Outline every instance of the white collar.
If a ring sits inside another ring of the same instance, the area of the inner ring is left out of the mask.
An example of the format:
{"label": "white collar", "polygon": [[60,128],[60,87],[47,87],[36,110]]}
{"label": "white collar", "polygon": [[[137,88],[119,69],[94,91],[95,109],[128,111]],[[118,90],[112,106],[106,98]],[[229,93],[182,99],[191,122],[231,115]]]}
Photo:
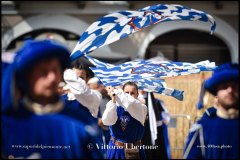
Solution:
{"label": "white collar", "polygon": [[217,116],[221,117],[219,118],[228,119],[233,119],[238,117],[239,115],[239,110],[237,109],[232,108],[227,110],[226,110],[222,108],[218,107],[217,110],[217,114],[216,112]]}
{"label": "white collar", "polygon": [[24,103],[26,108],[34,113],[38,115],[42,115],[52,113],[56,113],[62,110],[64,106],[64,103],[61,101],[60,100],[55,103],[51,104],[48,104],[44,106],[38,103],[32,101],[27,97],[25,96],[23,99],[23,103]]}

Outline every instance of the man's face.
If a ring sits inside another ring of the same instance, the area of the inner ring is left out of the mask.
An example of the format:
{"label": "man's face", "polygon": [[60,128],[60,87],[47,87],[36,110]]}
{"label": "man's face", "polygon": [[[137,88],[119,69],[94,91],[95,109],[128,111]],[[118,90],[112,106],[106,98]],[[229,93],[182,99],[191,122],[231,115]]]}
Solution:
{"label": "man's face", "polygon": [[217,94],[216,96],[219,104],[226,109],[233,108],[238,108],[239,100],[239,90],[238,92],[239,86],[237,82],[226,82],[228,83],[224,83],[217,86]]}
{"label": "man's face", "polygon": [[124,89],[124,92],[129,94],[136,99],[137,99],[138,95],[138,91],[136,87],[131,85],[126,85]]}
{"label": "man's face", "polygon": [[62,71],[60,63],[58,59],[53,58],[48,60],[42,61],[40,62],[35,65],[30,72],[28,77],[29,87],[30,96],[47,98],[54,97],[58,95],[58,85],[60,82],[62,78]]}
{"label": "man's face", "polygon": [[74,73],[76,73],[78,77],[82,78],[86,83],[87,81],[87,75],[85,70],[81,69],[72,68],[74,69],[72,70],[76,72]]}

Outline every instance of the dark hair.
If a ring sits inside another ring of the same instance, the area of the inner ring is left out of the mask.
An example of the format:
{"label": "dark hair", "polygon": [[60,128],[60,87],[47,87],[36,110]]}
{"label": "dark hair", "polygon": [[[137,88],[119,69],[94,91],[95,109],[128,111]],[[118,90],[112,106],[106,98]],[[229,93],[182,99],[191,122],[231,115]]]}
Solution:
{"label": "dark hair", "polygon": [[91,74],[89,73],[91,72],[89,68],[87,67],[88,66],[82,63],[78,60],[76,60],[71,63],[71,67],[74,68],[81,70],[85,70],[86,71],[86,75],[88,79],[89,78]]}
{"label": "dark hair", "polygon": [[127,85],[134,86],[135,86],[135,87],[138,91],[138,87],[135,82],[129,81],[130,82],[126,82],[123,86],[122,88],[124,91],[124,89]]}

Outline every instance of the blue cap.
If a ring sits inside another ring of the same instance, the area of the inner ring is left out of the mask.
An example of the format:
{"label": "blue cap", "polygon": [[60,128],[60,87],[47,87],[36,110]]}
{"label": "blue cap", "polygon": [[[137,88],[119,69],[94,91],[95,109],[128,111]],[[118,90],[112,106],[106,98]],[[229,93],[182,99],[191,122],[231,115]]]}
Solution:
{"label": "blue cap", "polygon": [[211,77],[205,81],[205,89],[211,93],[211,94],[216,95],[217,93],[216,87],[220,84],[232,81],[234,81],[238,82],[239,77],[239,73],[238,64],[226,63],[220,66],[215,69],[213,74],[212,77]]}
{"label": "blue cap", "polygon": [[61,65],[63,69],[67,67],[68,67],[70,60],[70,54],[69,50],[62,45],[52,40],[46,40],[36,41],[31,40],[27,41],[26,42],[22,48],[18,51],[17,50],[16,55],[14,61],[15,67],[17,72],[18,71],[23,72],[27,71],[38,62],[43,61],[41,60],[48,59],[54,57],[59,58]]}
{"label": "blue cap", "polygon": [[52,58],[58,58],[61,64],[61,66],[63,70],[68,67],[69,67],[70,61],[70,51],[62,45],[57,42],[53,40],[42,40],[38,41],[32,40],[28,40],[19,51],[16,52],[16,55],[13,62],[15,75],[16,82],[15,82],[19,89],[24,92],[27,91],[28,85],[26,81],[27,74],[29,73],[30,69],[34,67],[38,62]]}

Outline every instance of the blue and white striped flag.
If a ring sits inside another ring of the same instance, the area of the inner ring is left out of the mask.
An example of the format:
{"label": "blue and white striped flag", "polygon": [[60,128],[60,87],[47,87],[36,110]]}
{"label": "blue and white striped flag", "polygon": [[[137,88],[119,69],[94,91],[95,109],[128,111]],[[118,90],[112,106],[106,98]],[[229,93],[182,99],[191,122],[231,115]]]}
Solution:
{"label": "blue and white striped flag", "polygon": [[85,55],[85,56],[94,66],[99,67],[106,67],[106,68],[110,67],[114,67],[114,65],[100,61],[94,58],[93,58],[90,56]]}
{"label": "blue and white striped flag", "polygon": [[96,49],[101,47],[112,43],[127,36],[136,32],[142,29],[157,23],[171,21],[181,20],[211,22],[211,34],[215,30],[216,24],[212,16],[208,14],[201,11],[185,7],[180,5],[175,5],[159,4],[152,6],[146,7],[137,11],[123,11],[109,14],[101,18],[95,22],[91,25],[89,27],[82,35],[79,41],[75,47],[71,54],[71,59],[72,61],[86,54],[91,52]]}
{"label": "blue and white striped flag", "polygon": [[[113,65],[107,64],[91,57],[85,55],[97,68],[90,67],[90,68],[102,82],[106,86],[120,86],[128,81],[132,81],[136,83],[140,89],[144,90],[148,92],[154,92],[165,95],[172,96],[179,100],[183,100],[183,92],[172,88],[168,88],[164,80],[160,78],[167,77],[178,76],[199,73],[202,71],[213,71],[216,67],[214,62],[204,61],[198,63],[176,62],[161,61],[147,60],[136,60],[128,62],[123,63],[118,65]],[[153,71],[153,69],[151,65],[155,65],[156,70]],[[156,65],[160,66],[158,69]],[[150,68],[147,66],[151,66]]]}
{"label": "blue and white striped flag", "polygon": [[152,78],[152,79],[168,77],[179,76],[184,75],[195,74],[199,73],[203,71],[211,71],[215,69],[216,67],[215,62],[210,62],[209,60],[203,61],[196,63],[180,62],[160,61],[150,60],[152,59],[146,60],[140,59],[128,62],[123,63],[115,66],[115,65],[105,63],[91,57],[84,55],[98,68],[90,68],[94,71],[100,74],[104,78],[110,77],[109,73],[114,76],[113,78],[116,78],[116,76],[120,77],[120,76],[125,77],[129,75],[135,76],[135,78],[139,78],[140,77],[136,75],[140,75],[141,77]]}
{"label": "blue and white striped flag", "polygon": [[195,73],[196,74],[201,72],[202,71],[212,71],[216,67],[214,62],[211,62],[207,60],[205,61],[200,62],[193,64],[194,63],[182,62],[172,62],[166,61],[156,62],[148,61],[140,66],[132,68],[132,74],[144,74],[145,76],[159,78],[177,76],[193,74]]}

